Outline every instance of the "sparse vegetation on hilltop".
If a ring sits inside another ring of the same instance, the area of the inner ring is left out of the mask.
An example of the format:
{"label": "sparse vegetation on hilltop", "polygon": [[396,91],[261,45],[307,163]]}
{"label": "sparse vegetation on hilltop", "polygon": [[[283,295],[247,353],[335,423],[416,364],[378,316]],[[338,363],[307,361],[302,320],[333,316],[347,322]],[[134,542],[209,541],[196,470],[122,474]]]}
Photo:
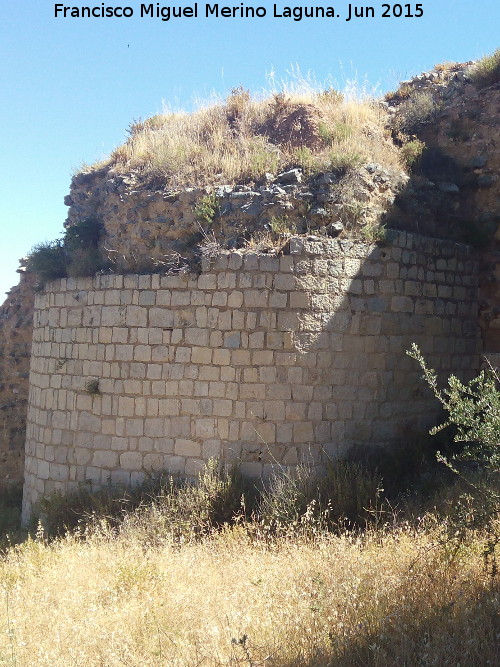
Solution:
{"label": "sparse vegetation on hilltop", "polygon": [[146,120],[130,124],[128,141],[115,149],[106,163],[99,163],[96,168],[108,167],[118,173],[135,172],[141,177],[174,185],[207,185],[217,183],[246,182],[261,179],[266,172],[275,173],[294,166],[301,166],[310,173],[336,168],[341,155],[357,155],[361,161],[374,161],[390,167],[398,164],[397,152],[385,135],[386,112],[374,99],[353,95],[345,96],[333,88],[324,89],[314,82],[300,78],[292,87],[284,86],[283,91],[254,96],[241,87],[234,89],[225,100],[217,100],[191,113],[165,111]]}
{"label": "sparse vegetation on hilltop", "polygon": [[470,76],[473,83],[479,87],[486,87],[494,84],[500,82],[500,49],[498,49],[492,54],[484,57],[473,65],[470,72]]}

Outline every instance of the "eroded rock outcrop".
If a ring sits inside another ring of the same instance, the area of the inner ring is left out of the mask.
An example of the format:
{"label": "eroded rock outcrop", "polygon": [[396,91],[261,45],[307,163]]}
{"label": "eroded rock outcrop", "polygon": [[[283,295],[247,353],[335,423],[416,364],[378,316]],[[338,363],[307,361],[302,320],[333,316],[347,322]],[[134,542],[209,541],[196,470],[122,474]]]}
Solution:
{"label": "eroded rock outcrop", "polygon": [[21,272],[20,284],[12,288],[0,309],[0,326],[1,330],[0,347],[0,487],[22,482],[24,465],[24,444],[25,440],[29,369],[31,345],[34,293],[33,289],[35,280],[32,275]]}

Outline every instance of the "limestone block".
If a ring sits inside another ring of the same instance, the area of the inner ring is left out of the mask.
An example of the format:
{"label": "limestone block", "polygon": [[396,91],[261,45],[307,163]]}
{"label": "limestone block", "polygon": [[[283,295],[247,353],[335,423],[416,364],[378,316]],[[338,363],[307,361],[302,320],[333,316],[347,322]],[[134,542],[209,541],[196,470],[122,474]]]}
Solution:
{"label": "limestone block", "polygon": [[218,274],[217,280],[218,290],[234,289],[236,286],[236,274],[233,272],[222,272]]}
{"label": "limestone block", "polygon": [[111,337],[113,343],[127,343],[128,341],[129,329],[125,327],[113,327],[111,330]]}
{"label": "limestone block", "polygon": [[226,416],[231,416],[233,407],[233,402],[230,400],[219,399],[215,399],[213,402],[212,414],[215,416],[225,417]]}
{"label": "limestone block", "polygon": [[240,385],[239,390],[239,396],[241,400],[250,399],[258,399],[262,400],[265,398],[266,390],[266,385],[259,383],[255,383],[253,384],[244,384]]}
{"label": "limestone block", "polygon": [[139,306],[151,306],[155,305],[156,301],[156,292],[151,290],[140,290],[138,297],[138,302]]}
{"label": "limestone block", "polygon": [[314,438],[313,427],[311,422],[300,422],[293,425],[293,442],[303,443],[306,442],[312,442]]}
{"label": "limestone block", "polygon": [[159,472],[163,470],[164,466],[164,454],[153,452],[155,453],[148,453],[144,455],[143,464],[143,468],[148,471]]}
{"label": "limestone block", "polygon": [[179,415],[180,407],[180,401],[177,399],[159,399],[159,414],[167,416],[174,416]]}
{"label": "limestone block", "polygon": [[107,326],[121,326],[127,323],[127,312],[130,307],[120,306],[103,306],[101,312],[101,321],[102,325]]}
{"label": "limestone block", "polygon": [[294,290],[295,286],[295,278],[293,274],[289,273],[279,273],[274,276],[274,289],[282,291],[287,291]]}
{"label": "limestone block", "polygon": [[201,306],[196,308],[195,315],[196,326],[200,329],[204,329],[207,325],[208,319],[208,310],[205,306]]}
{"label": "limestone block", "polygon": [[[257,367],[260,366],[270,366],[273,364],[274,356],[274,352],[271,350],[257,350],[252,352],[251,359],[253,365]],[[273,381],[271,378],[265,381]],[[265,372],[264,369],[260,369],[260,370]],[[272,376],[268,376],[269,378]]]}
{"label": "limestone block", "polygon": [[[213,363],[220,366],[223,365],[229,365],[230,361],[230,351],[226,349],[215,349],[213,352]],[[239,334],[237,334],[239,338]],[[235,340],[236,343],[236,339]]]}
{"label": "limestone block", "polygon": [[228,296],[227,303],[228,307],[233,308],[240,308],[243,303],[243,292],[239,291],[231,291]]}
{"label": "limestone block", "polygon": [[151,437],[162,437],[168,435],[168,431],[166,427],[166,423],[164,419],[160,417],[158,418],[151,418],[149,417],[144,420],[144,435]]}
{"label": "limestone block", "polygon": [[406,296],[393,296],[391,299],[391,308],[392,312],[406,312],[410,313],[414,311],[414,302],[410,297]]}
{"label": "limestone block", "polygon": [[120,456],[119,460],[120,462],[120,467],[125,470],[133,470],[138,471],[142,469],[143,463],[143,454],[140,452],[123,452]]}
{"label": "limestone block", "polygon": [[173,291],[171,298],[171,304],[174,308],[174,306],[186,306],[190,305],[191,301],[191,295],[189,291],[184,291],[178,290],[180,291]]}
{"label": "limestone block", "polygon": [[276,442],[281,443],[290,444],[293,440],[293,424],[287,423],[282,424],[278,423],[276,426]]}
{"label": "limestone block", "polygon": [[215,424],[215,420],[211,418],[200,418],[195,421],[195,434],[197,438],[203,439],[212,438],[216,435]]}
{"label": "limestone block", "polygon": [[236,310],[232,310],[232,321],[232,326],[228,327],[236,330],[248,328],[248,317],[249,313],[245,313],[244,311]]}
{"label": "limestone block", "polygon": [[210,366],[206,365],[207,366],[200,366],[199,370],[198,375],[200,381],[206,381],[206,380],[214,382],[219,380],[220,373],[220,369],[214,366]]}
{"label": "limestone block", "polygon": [[279,259],[279,268],[280,272],[284,273],[288,272],[292,272],[294,267],[294,258],[290,255],[282,255]]}
{"label": "limestone block", "polygon": [[[297,292],[291,292],[289,296],[290,308],[309,308],[311,305],[311,296],[309,292],[301,291]],[[320,307],[317,303],[315,307]]]}
{"label": "limestone block", "polygon": [[288,293],[282,292],[273,292],[275,291],[269,293],[269,307],[275,309],[286,309],[288,302]]}
{"label": "limestone block", "polygon": [[125,424],[125,432],[127,436],[142,436],[144,433],[144,423],[143,419],[126,419]]}
{"label": "limestone block", "polygon": [[101,430],[101,419],[99,416],[91,414],[90,412],[80,412],[78,416],[78,427],[80,431],[85,431],[93,433],[99,433]]}
{"label": "limestone block", "polygon": [[[174,311],[167,308],[149,308],[149,326],[155,327],[168,328],[174,326]],[[146,324],[139,324],[136,326],[146,326]]]}
{"label": "limestone block", "polygon": [[288,447],[284,455],[282,460],[283,464],[293,466],[297,465],[298,461],[298,455],[296,447]]}
{"label": "limestone block", "polygon": [[[100,469],[105,468],[110,469],[118,467],[119,454],[113,451],[94,451],[92,458],[92,467]],[[87,468],[87,473],[88,475],[89,468]]]}
{"label": "limestone block", "polygon": [[217,288],[217,274],[210,274],[204,273],[199,276],[198,281],[198,288],[201,290],[213,290]]}
{"label": "limestone block", "polygon": [[134,399],[129,397],[120,396],[118,400],[118,415],[125,417],[132,417],[134,414]]}
{"label": "limestone block", "polygon": [[136,345],[134,348],[134,361],[147,362],[151,360],[151,347],[148,345]]}
{"label": "limestone block", "polygon": [[171,300],[172,294],[171,290],[160,289],[156,293],[156,305],[161,306],[171,306]]}
{"label": "limestone block", "polygon": [[164,456],[164,461],[163,468],[171,474],[174,475],[180,475],[184,474],[186,458],[181,456],[176,456],[172,454],[168,454]]}
{"label": "limestone block", "polygon": [[227,331],[234,328],[233,317],[234,313],[231,311],[220,311],[218,315],[217,321],[217,325],[219,329]]}
{"label": "limestone block", "polygon": [[231,362],[233,366],[249,366],[251,362],[251,354],[249,350],[233,350],[231,353]]}
{"label": "limestone block", "polygon": [[63,464],[52,462],[54,463],[50,463],[50,470],[49,475],[50,479],[59,482],[67,482],[69,479],[69,466]]}
{"label": "limestone block", "polygon": [[176,439],[174,445],[174,454],[185,457],[201,457],[201,447],[200,443],[192,440],[180,439]]}
{"label": "limestone block", "polygon": [[286,384],[278,383],[280,384],[272,384],[266,385],[265,393],[267,398],[271,398],[279,400],[287,400],[291,399],[291,387]]}
{"label": "limestone block", "polygon": [[208,347],[193,347],[191,353],[191,360],[193,364],[212,364],[212,349]]}
{"label": "limestone block", "polygon": [[36,477],[41,480],[45,480],[49,479],[50,473],[50,462],[43,460],[38,460],[36,464]]}
{"label": "limestone block", "polygon": [[234,381],[236,376],[236,369],[229,366],[223,366],[220,370],[220,377],[221,381],[228,382],[230,383]]}

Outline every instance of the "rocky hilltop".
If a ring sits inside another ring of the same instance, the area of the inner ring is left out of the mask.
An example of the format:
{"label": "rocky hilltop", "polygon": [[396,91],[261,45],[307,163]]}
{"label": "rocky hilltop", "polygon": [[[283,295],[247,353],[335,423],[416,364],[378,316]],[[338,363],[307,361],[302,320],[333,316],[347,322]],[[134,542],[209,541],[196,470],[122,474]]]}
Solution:
{"label": "rocky hilltop", "polygon": [[[245,89],[235,89],[224,102],[191,114],[165,114],[131,125],[127,142],[102,163],[89,167],[74,177],[65,203],[69,206],[65,239],[50,248],[62,261],[61,275],[75,276],[96,273],[178,273],[196,269],[200,261],[208,261],[223,249],[252,249],[272,254],[282,248],[291,234],[325,237],[357,238],[367,243],[382,243],[389,227],[473,245],[481,266],[480,319],[485,352],[500,352],[499,240],[500,206],[499,166],[500,158],[500,77],[494,54],[492,63],[448,63],[409,80],[382,101],[352,101],[333,90],[274,95],[265,100],[254,100]],[[28,274],[10,293],[1,310],[2,341],[0,406],[2,479],[20,479],[27,384],[34,276]]]}

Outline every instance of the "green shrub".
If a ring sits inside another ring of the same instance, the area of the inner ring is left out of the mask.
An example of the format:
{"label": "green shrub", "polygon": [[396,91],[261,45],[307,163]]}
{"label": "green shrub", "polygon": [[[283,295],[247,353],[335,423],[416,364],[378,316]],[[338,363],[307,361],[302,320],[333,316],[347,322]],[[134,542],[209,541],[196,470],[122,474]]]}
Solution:
{"label": "green shrub", "polygon": [[351,151],[346,152],[334,150],[329,154],[329,168],[341,175],[342,175],[360,165],[363,161],[363,157],[360,153]]}
{"label": "green shrub", "polygon": [[87,381],[85,385],[85,391],[91,395],[96,395],[100,393],[99,386],[99,380],[94,378]]}
{"label": "green shrub", "polygon": [[294,233],[296,225],[285,215],[283,216],[273,216],[269,223],[270,228],[273,233],[277,235],[284,235]]}
{"label": "green shrub", "polygon": [[403,162],[409,170],[414,169],[418,164],[426,148],[426,144],[418,139],[412,139],[401,146],[401,155]]}
{"label": "green shrub", "polygon": [[299,165],[307,175],[313,172],[318,161],[312,150],[306,146],[301,146],[294,149],[293,154],[293,161],[294,165]]}
{"label": "green shrub", "polygon": [[68,277],[92,276],[99,272],[107,271],[110,267],[109,262],[103,258],[101,251],[97,248],[79,248],[74,250],[68,254],[67,273]]}
{"label": "green shrub", "polygon": [[199,223],[208,226],[212,225],[213,223],[219,208],[218,198],[215,192],[204,196],[198,201],[195,207],[195,216]]}
{"label": "green shrub", "polygon": [[28,257],[27,270],[37,275],[40,285],[44,286],[46,282],[67,276],[67,257],[63,242],[60,238],[51,242],[43,242],[33,247]]}
{"label": "green shrub", "polygon": [[109,270],[109,262],[105,260],[99,248],[99,242],[104,232],[104,226],[97,218],[87,218],[66,229],[63,238],[39,244],[32,249],[28,257],[27,269],[38,276],[40,288],[44,286],[46,282],[60,278],[93,275],[99,271]]}
{"label": "green shrub", "polygon": [[64,238],[64,245],[69,252],[77,249],[98,249],[99,242],[105,231],[103,223],[98,219],[94,217],[90,217],[84,219],[76,224],[66,228]]}
{"label": "green shrub", "polygon": [[477,87],[482,88],[492,85],[500,81],[500,49],[497,49],[494,53],[481,59],[472,66],[470,72],[470,77],[472,81]]}
{"label": "green shrub", "polygon": [[409,97],[402,102],[398,107],[394,122],[395,128],[398,131],[409,135],[413,135],[424,125],[433,121],[441,109],[443,105],[435,99],[431,91],[417,91],[411,93]]}
{"label": "green shrub", "polygon": [[438,400],[448,414],[448,420],[433,429],[431,433],[437,433],[451,425],[456,426],[455,442],[467,443],[460,453],[455,456],[455,460],[479,462],[488,468],[498,470],[500,465],[500,393],[498,376],[493,370],[481,371],[479,375],[465,384],[453,375],[448,378],[448,388],[439,389],[436,371],[428,368],[418,346],[414,344],[408,354],[418,362],[422,369],[424,378]]}
{"label": "green shrub", "polygon": [[451,374],[446,388],[439,389],[437,373],[428,367],[417,345],[413,344],[408,354],[418,362],[423,372],[423,377],[448,415],[448,420],[430,430],[432,434],[438,433],[450,426],[455,428],[454,442],[461,444],[459,450],[448,459],[438,452],[438,459],[454,472],[467,487],[467,491],[459,497],[449,517],[450,536],[455,540],[463,541],[471,528],[484,527],[488,533],[484,553],[486,561],[489,555],[493,560],[492,570],[496,573],[495,548],[500,542],[500,534],[497,521],[500,509],[500,380],[495,370],[481,371],[478,376],[466,383]]}

